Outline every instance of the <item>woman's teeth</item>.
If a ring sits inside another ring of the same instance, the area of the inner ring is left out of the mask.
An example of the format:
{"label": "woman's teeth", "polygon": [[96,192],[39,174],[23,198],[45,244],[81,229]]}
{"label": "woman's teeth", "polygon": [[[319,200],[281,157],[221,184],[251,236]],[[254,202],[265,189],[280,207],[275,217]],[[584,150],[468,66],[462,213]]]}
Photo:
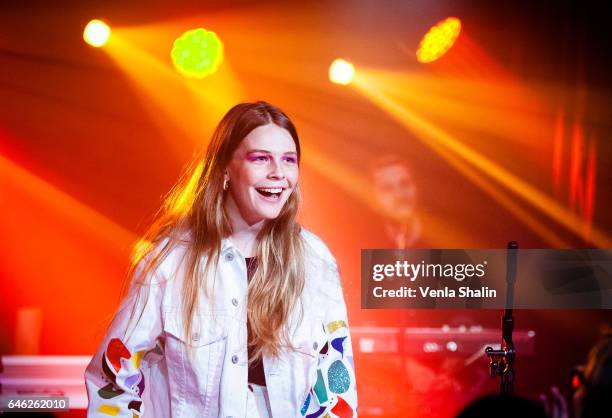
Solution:
{"label": "woman's teeth", "polygon": [[266,197],[279,197],[283,190],[283,188],[256,188],[257,191],[262,195]]}

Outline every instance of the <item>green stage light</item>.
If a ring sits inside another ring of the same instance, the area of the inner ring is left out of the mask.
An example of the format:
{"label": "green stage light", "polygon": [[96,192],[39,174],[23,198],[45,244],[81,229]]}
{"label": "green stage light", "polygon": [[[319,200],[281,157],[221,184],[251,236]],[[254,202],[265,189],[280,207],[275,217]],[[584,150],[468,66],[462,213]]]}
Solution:
{"label": "green stage light", "polygon": [[183,75],[188,78],[192,78],[201,79],[215,72],[223,61],[223,45],[220,39],[214,32],[201,28],[186,31],[175,41],[171,53],[173,63],[177,70]]}

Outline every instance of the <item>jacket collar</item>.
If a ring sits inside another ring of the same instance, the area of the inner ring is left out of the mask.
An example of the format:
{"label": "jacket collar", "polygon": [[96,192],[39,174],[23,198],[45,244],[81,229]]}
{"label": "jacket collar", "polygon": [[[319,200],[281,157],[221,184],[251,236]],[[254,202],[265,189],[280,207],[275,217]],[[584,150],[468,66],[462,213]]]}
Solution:
{"label": "jacket collar", "polygon": [[224,238],[226,239],[222,239],[221,246],[221,252],[220,250],[221,255],[224,255],[229,252],[233,252],[235,256],[244,258],[243,254],[241,252],[236,245],[232,242],[230,238]]}
{"label": "jacket collar", "polygon": [[236,247],[231,241],[229,238],[223,238],[221,242],[221,252],[223,253],[231,249],[237,248]]}

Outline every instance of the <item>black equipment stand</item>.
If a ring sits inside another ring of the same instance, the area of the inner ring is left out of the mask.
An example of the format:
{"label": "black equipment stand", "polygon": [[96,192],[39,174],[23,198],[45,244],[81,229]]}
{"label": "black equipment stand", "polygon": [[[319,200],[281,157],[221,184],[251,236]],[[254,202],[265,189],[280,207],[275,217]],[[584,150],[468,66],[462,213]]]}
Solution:
{"label": "black equipment stand", "polygon": [[504,315],[502,317],[502,342],[500,350],[495,350],[491,347],[486,347],[485,352],[490,360],[490,371],[491,377],[495,377],[499,375],[501,379],[500,386],[500,395],[505,396],[509,396],[513,395],[515,377],[514,362],[516,354],[512,336],[514,325],[513,313],[514,287],[516,280],[516,274],[518,243],[514,241],[510,241],[507,247],[507,275],[506,280],[507,284],[506,303]]}

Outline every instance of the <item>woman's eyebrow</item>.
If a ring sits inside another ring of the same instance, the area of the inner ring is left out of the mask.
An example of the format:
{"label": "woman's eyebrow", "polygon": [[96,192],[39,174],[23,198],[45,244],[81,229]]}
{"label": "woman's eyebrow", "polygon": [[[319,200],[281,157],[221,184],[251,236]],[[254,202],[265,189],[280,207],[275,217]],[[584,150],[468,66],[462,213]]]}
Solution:
{"label": "woman's eyebrow", "polygon": [[[268,150],[262,149],[251,149],[246,152],[248,153],[253,153],[257,152],[260,153],[271,154],[272,152]],[[293,155],[297,155],[297,152],[293,151],[286,151],[288,152],[284,152],[283,155],[289,155],[287,154]]]}

